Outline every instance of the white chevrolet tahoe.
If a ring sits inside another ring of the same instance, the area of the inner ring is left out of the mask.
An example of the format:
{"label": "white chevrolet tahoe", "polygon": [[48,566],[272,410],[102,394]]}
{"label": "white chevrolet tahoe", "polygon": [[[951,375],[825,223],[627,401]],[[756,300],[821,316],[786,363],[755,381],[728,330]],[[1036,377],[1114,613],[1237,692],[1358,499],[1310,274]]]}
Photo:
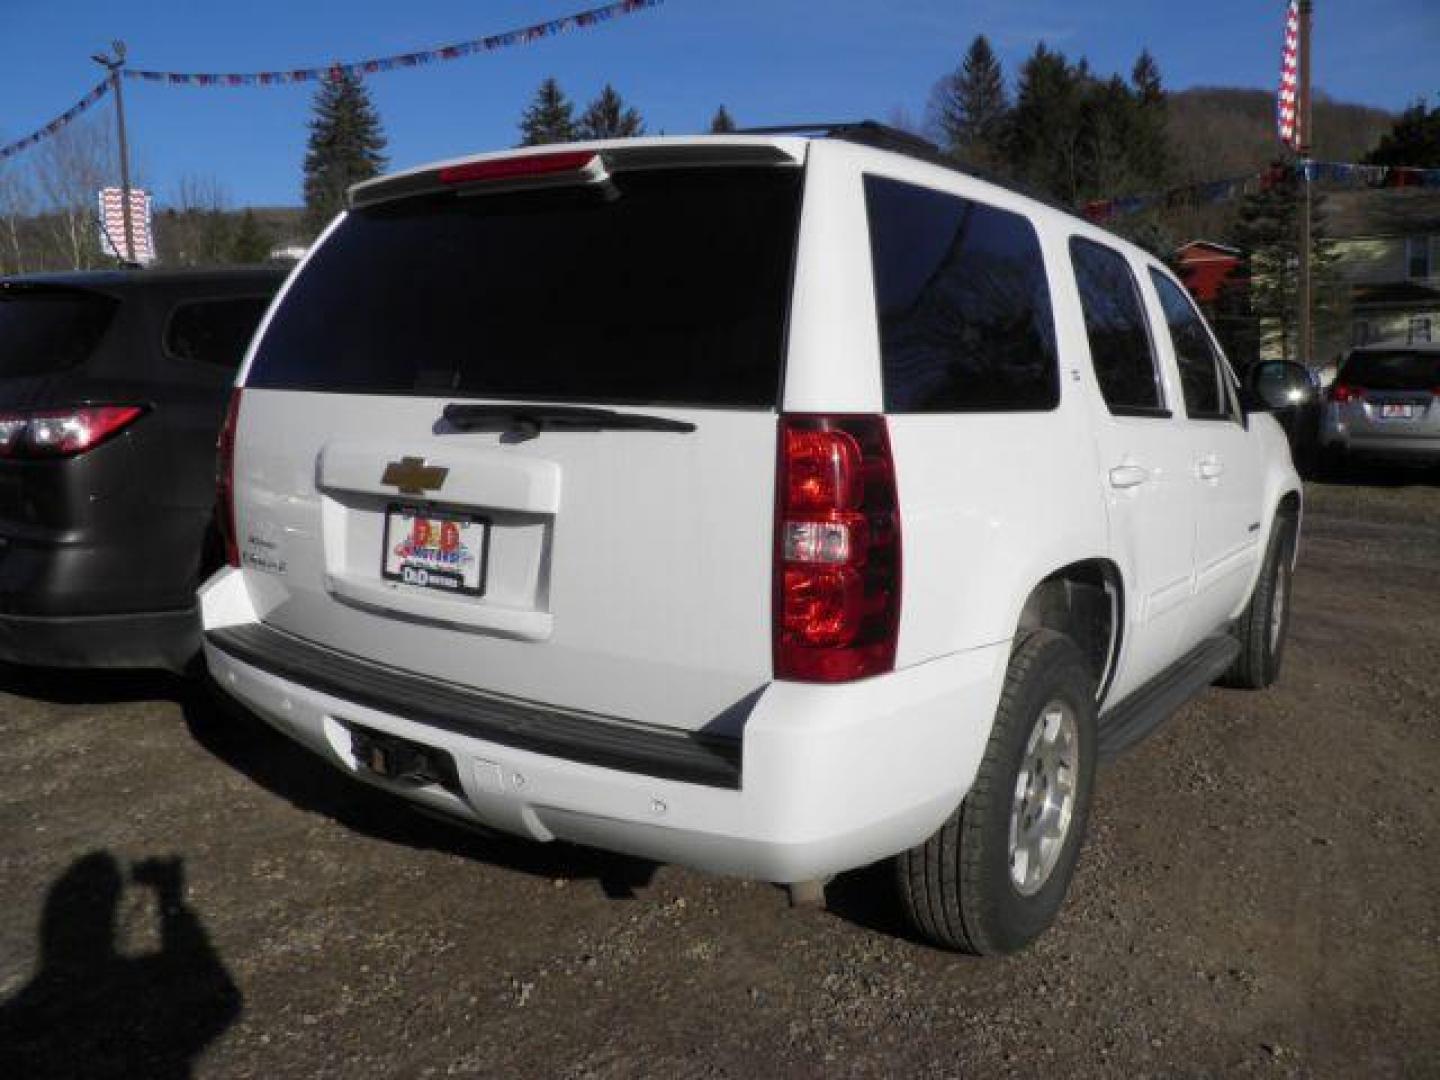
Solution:
{"label": "white chevrolet tahoe", "polygon": [[894,133],[863,123],[809,138],[770,134],[592,143],[468,157],[363,183],[284,288],[250,347],[221,442],[221,498],[232,529],[228,565],[201,590],[208,664],[220,688],[353,777],[470,823],[813,889],[830,875],[894,856],[902,905],[924,936],[983,954],[1018,949],[1053,921],[1079,856],[1097,761],[1124,749],[1218,678],[1247,688],[1269,685],[1281,663],[1301,492],[1281,428],[1247,398],[1181,285],[1154,257],[1073,216],[930,160]]}

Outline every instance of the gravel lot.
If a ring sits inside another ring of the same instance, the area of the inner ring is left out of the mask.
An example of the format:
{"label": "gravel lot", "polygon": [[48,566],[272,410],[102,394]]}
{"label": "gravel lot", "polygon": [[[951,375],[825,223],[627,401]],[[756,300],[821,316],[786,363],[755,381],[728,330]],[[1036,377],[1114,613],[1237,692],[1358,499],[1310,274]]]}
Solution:
{"label": "gravel lot", "polygon": [[582,850],[473,835],[427,819],[350,783],[257,722],[230,719],[179,683],[156,677],[0,672],[0,1075],[405,1076],[1099,1075],[1440,1076],[1440,486],[1433,477],[1373,475],[1351,485],[1310,488],[1289,653],[1280,687],[1260,695],[1215,689],[1101,776],[1088,846],[1059,926],[1022,956],[982,962],[933,950],[906,936],[883,867],[834,883],[830,911],[789,910],[782,890]]}

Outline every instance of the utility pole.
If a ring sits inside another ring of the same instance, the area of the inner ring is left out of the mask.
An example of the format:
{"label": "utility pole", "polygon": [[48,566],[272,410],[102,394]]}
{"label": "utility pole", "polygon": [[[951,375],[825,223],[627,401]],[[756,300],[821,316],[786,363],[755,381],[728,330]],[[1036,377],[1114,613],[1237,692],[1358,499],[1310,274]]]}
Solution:
{"label": "utility pole", "polygon": [[94,61],[108,69],[111,90],[116,106],[117,136],[121,178],[122,208],[125,248],[121,261],[132,266],[136,263],[134,233],[131,203],[131,190],[121,73],[125,63],[126,49],[124,42],[117,40],[112,42],[113,54],[98,53],[91,56]]}
{"label": "utility pole", "polygon": [[1298,325],[1298,355],[1293,358],[1307,365],[1313,362],[1312,290],[1312,171],[1310,158],[1312,142],[1311,75],[1311,36],[1313,16],[1313,0],[1299,0],[1299,52],[1298,59],[1299,93],[1298,112],[1299,134],[1297,150],[1301,172],[1303,195],[1300,216],[1298,298],[1299,302]]}

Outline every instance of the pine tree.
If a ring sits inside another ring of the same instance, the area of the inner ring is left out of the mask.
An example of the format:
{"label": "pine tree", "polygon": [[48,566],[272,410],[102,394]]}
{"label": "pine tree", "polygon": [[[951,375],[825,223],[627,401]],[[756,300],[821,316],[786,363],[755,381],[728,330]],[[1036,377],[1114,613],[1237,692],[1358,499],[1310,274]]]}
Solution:
{"label": "pine tree", "polygon": [[1135,146],[1139,117],[1136,99],[1124,81],[1117,76],[1105,81],[1090,80],[1080,85],[1079,125],[1076,134],[1072,198],[1077,202],[1134,193],[1149,186],[1149,168],[1136,161]]}
{"label": "pine tree", "polygon": [[1082,133],[1082,89],[1088,76],[1088,66],[1071,66],[1062,52],[1053,51],[1041,43],[1020,69],[1015,106],[1010,115],[1005,144],[1009,165],[1024,182],[1062,201],[1074,204],[1082,188],[1080,168]]}
{"label": "pine tree", "polygon": [[532,146],[574,141],[578,136],[577,128],[573,115],[573,106],[554,78],[550,77],[544,80],[537,90],[532,102],[526,109],[520,120],[521,146]]}
{"label": "pine tree", "polygon": [[1132,69],[1131,82],[1140,99],[1141,105],[1159,104],[1164,102],[1164,92],[1158,64],[1148,49],[1144,49],[1138,57]]}
{"label": "pine tree", "polygon": [[636,137],[645,134],[645,127],[641,116],[635,109],[627,107],[618,93],[607,83],[600,94],[586,109],[579,123],[579,138],[589,140]]}
{"label": "pine tree", "polygon": [[325,79],[315,97],[304,167],[304,194],[306,206],[306,224],[312,233],[318,233],[343,206],[346,192],[351,185],[376,176],[388,161],[383,152],[386,144],[378,114],[361,79],[344,69],[336,68]]}
{"label": "pine tree", "polygon": [[230,244],[229,261],[242,264],[263,262],[269,258],[271,243],[268,233],[255,217],[251,209],[247,208],[242,215]]}
{"label": "pine tree", "polygon": [[1440,105],[1427,111],[1423,99],[1405,110],[1389,132],[1383,135],[1377,147],[1366,156],[1365,161],[1372,165],[1405,166],[1424,168],[1440,168]]}
{"label": "pine tree", "polygon": [[1133,169],[1144,183],[1153,186],[1163,185],[1169,178],[1170,162],[1167,101],[1158,64],[1148,50],[1143,50],[1132,68],[1131,81],[1135,96],[1135,108],[1133,128],[1126,155]]}
{"label": "pine tree", "polygon": [[1054,198],[1073,205],[1094,198],[1108,198],[1162,187],[1169,177],[1166,99],[1157,64],[1147,50],[1138,57],[1128,83],[1120,77],[1099,78],[1083,58],[1072,65],[1061,52],[1049,50],[1042,42],[1020,70],[1015,107],[1010,111],[1003,146],[1010,171],[1027,184]]}
{"label": "pine tree", "polygon": [[[1285,358],[1305,361],[1298,340],[1299,274],[1298,225],[1302,202],[1302,189],[1291,168],[1278,166],[1272,171],[1273,181],[1265,189],[1242,198],[1230,241],[1243,252],[1239,278],[1248,284],[1250,313],[1255,323],[1254,336],[1261,348],[1268,345]],[[1322,340],[1345,322],[1348,315],[1348,289],[1339,275],[1333,246],[1325,239],[1323,196],[1313,193],[1311,203],[1312,256],[1311,271],[1315,341]]]}
{"label": "pine tree", "polygon": [[935,125],[940,129],[946,151],[957,159],[975,165],[994,167],[1001,162],[1004,130],[1009,111],[1009,102],[1001,66],[987,38],[982,33],[973,40],[959,68],[941,80],[932,94],[932,113]]}
{"label": "pine tree", "polygon": [[717,134],[730,133],[736,131],[736,125],[733,118],[722,103],[711,120],[709,131]]}

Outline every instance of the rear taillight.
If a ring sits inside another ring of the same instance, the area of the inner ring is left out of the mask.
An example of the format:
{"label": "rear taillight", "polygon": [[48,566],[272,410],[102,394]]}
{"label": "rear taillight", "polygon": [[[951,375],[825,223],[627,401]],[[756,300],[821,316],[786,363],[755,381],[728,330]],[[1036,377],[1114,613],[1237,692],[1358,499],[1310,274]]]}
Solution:
{"label": "rear taillight", "polygon": [[893,670],[899,626],[901,571],[901,541],[894,467],[885,419],[880,416],[788,416],[779,420],[775,584],[773,627],[775,677],[820,683],[853,680]]}
{"label": "rear taillight", "polygon": [[238,568],[240,564],[237,539],[234,499],[234,446],[243,390],[237,388],[232,392],[217,443],[216,476],[216,516],[225,546],[228,565]]}
{"label": "rear taillight", "polygon": [[0,413],[0,458],[31,460],[75,457],[91,450],[118,434],[145,413],[145,407],[133,405],[89,405],[63,409]]}
{"label": "rear taillight", "polygon": [[1363,400],[1365,396],[1365,388],[1344,384],[1333,384],[1329,391],[1329,397],[1332,402],[1340,404]]}

